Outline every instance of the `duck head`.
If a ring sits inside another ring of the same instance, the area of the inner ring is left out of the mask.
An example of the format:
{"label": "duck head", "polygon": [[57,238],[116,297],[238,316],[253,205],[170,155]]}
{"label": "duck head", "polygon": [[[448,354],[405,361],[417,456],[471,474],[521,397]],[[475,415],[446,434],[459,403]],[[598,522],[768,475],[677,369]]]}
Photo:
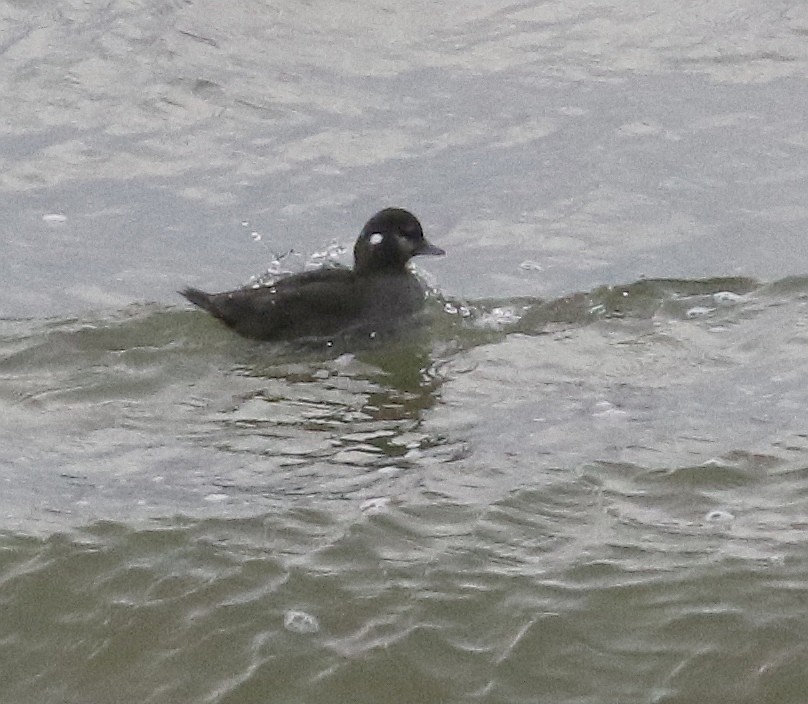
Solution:
{"label": "duck head", "polygon": [[354,247],[354,269],[357,273],[364,274],[377,271],[402,270],[413,256],[422,255],[445,255],[444,250],[432,244],[425,239],[421,225],[417,218],[409,211],[399,208],[386,208],[375,214],[364,226]]}

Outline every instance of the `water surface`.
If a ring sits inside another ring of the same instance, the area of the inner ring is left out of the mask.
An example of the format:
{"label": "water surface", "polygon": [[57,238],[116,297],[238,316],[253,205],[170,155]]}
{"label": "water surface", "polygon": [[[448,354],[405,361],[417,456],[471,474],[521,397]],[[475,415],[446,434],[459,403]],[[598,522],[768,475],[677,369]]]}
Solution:
{"label": "water surface", "polygon": [[[4,254],[0,322],[0,700],[11,702],[694,702],[802,703],[808,690],[805,533],[808,513],[806,159],[806,8],[795,2],[628,5],[602,2],[408,4],[395,9],[382,3],[117,2],[99,8],[80,3],[0,3],[0,82],[5,94],[0,132],[0,233]],[[411,208],[447,257],[418,264],[431,289],[424,326],[390,337],[296,346],[242,341],[175,295],[184,284],[221,291],[267,272],[348,257],[353,239],[369,215],[387,204]]]}

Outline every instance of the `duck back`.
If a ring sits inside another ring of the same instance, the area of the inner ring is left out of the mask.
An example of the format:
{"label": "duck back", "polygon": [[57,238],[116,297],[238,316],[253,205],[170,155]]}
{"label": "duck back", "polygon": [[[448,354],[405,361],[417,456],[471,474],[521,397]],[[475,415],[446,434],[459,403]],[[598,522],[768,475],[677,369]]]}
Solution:
{"label": "duck back", "polygon": [[425,292],[419,280],[408,271],[361,276],[346,268],[329,268],[287,277],[257,288],[250,287],[212,295],[195,288],[187,288],[180,292],[191,302],[205,310],[243,336],[264,340],[277,340],[304,337],[328,337],[338,332],[365,331],[388,327],[396,321],[413,314],[423,307]]}

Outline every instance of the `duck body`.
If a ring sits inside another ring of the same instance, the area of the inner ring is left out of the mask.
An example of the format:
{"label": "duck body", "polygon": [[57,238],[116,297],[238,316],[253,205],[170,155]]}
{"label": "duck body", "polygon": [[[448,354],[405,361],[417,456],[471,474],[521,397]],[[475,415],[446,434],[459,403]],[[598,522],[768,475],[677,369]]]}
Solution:
{"label": "duck body", "polygon": [[265,286],[243,288],[227,292],[210,294],[195,288],[186,288],[179,292],[194,304],[205,310],[242,336],[263,340],[279,340],[312,337],[327,337],[343,332],[370,332],[387,327],[418,312],[424,306],[425,288],[407,266],[410,257],[422,254],[443,255],[443,250],[431,244],[424,238],[420,223],[410,212],[399,208],[387,208],[374,215],[363,228],[354,248],[354,268],[333,267],[287,276]]}

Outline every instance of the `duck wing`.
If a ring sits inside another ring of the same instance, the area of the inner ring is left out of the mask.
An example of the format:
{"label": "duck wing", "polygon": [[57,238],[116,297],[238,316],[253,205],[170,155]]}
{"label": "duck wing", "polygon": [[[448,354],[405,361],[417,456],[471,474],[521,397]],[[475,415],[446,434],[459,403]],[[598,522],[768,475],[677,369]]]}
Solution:
{"label": "duck wing", "polygon": [[350,324],[360,315],[364,305],[364,298],[356,284],[356,276],[351,270],[343,268],[329,268],[290,276],[264,286],[243,288],[228,292],[211,294],[189,287],[179,292],[187,299],[223,322],[238,333],[247,337],[267,340],[309,336],[327,336]]}

